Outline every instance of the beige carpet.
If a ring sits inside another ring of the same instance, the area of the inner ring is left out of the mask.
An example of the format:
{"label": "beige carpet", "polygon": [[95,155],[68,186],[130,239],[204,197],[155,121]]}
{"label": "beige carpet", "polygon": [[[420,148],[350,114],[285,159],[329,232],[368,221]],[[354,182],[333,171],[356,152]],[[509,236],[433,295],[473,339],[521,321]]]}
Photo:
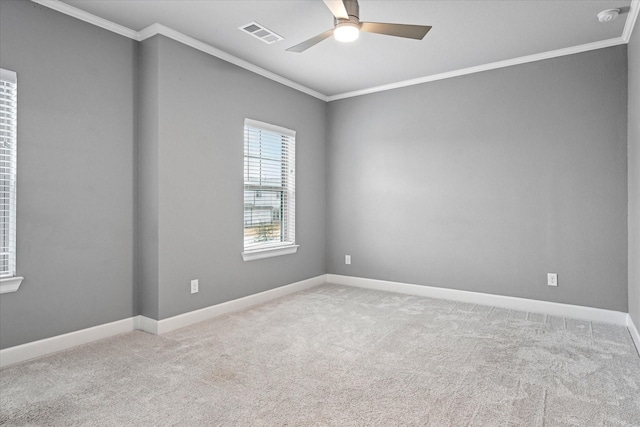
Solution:
{"label": "beige carpet", "polygon": [[543,426],[640,426],[640,360],[626,328],[468,304],[330,285],[326,285],[244,311],[178,330],[160,337],[138,331],[0,370],[0,426],[100,426],[318,425]]}

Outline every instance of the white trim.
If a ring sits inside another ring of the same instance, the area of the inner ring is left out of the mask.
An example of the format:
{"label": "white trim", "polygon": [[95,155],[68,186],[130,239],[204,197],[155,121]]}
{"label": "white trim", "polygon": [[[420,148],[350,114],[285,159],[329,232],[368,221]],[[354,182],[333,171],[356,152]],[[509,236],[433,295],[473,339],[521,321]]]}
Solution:
{"label": "white trim", "polygon": [[640,0],[632,0],[628,14],[623,31],[622,37],[625,41],[625,44],[629,42],[640,11]]}
{"label": "white trim", "polygon": [[33,2],[94,25],[137,41],[141,41],[159,34],[216,57],[274,81],[326,102],[327,96],[307,87],[248,62],[189,36],[157,23],[151,25],[138,32],[87,12],[57,0],[30,0]]}
{"label": "white trim", "polygon": [[142,30],[139,34],[139,42],[159,34],[181,43],[221,59],[235,65],[289,87],[317,98],[326,102],[327,96],[307,87],[269,71],[214,47],[182,33],[157,23]]}
{"label": "white trim", "polygon": [[640,333],[629,314],[627,314],[627,327],[634,342],[639,355],[640,355]]}
{"label": "white trim", "polygon": [[400,88],[471,74],[517,65],[584,52],[619,45],[627,42],[621,37],[611,39],[540,53],[481,65],[417,78],[408,80],[345,93],[329,96],[328,101],[332,101]]}
{"label": "white trim", "polygon": [[531,312],[620,325],[627,326],[627,313],[603,309],[536,300],[451,289],[387,281],[347,276],[328,274],[327,279],[328,283],[392,292],[478,304],[514,310]]}
{"label": "white trim", "polygon": [[264,130],[295,138],[296,134],[295,130],[290,129],[280,126],[248,118],[245,118],[244,122],[244,126],[247,127],[259,128],[260,130]]}
{"label": "white trim", "polygon": [[622,36],[616,38],[550,51],[472,67],[431,75],[399,82],[328,96],[230,54],[175,30],[157,23],[151,25],[138,32],[94,15],[57,0],[30,0],[41,5],[138,41],[142,41],[159,34],[226,61],[252,72],[319,99],[327,102],[405,87],[445,79],[547,59],[628,43],[640,9],[640,0],[632,0]]}
{"label": "white trim", "polygon": [[255,294],[182,314],[158,321],[156,320],[145,318],[146,325],[148,329],[143,329],[149,332],[158,334],[162,334],[216,317],[221,315],[239,311],[300,291],[312,288],[326,283],[326,275],[321,275],[315,277]]}
{"label": "white trim", "polygon": [[244,262],[285,255],[292,254],[296,253],[299,245],[286,245],[288,246],[283,246],[267,248],[261,248],[263,249],[242,252],[242,257]]}
{"label": "white trim", "polygon": [[21,284],[24,279],[23,277],[12,277],[0,279],[0,294],[10,293],[17,292]]}
{"label": "white trim", "polygon": [[161,25],[157,23],[154,23],[143,29],[137,33],[137,40],[141,42],[156,35],[161,34],[162,28],[161,30]]}
{"label": "white trim", "polygon": [[326,274],[315,277],[248,296],[158,321],[141,315],[36,341],[0,350],[0,368],[57,352],[66,350],[102,339],[136,330],[140,330],[158,335],[221,315],[242,310],[286,295],[318,286],[326,283]]}
{"label": "white trim", "polygon": [[140,315],[136,317],[135,329],[147,332],[158,336],[158,321],[145,316]]}
{"label": "white trim", "polygon": [[75,347],[105,338],[125,333],[135,331],[136,321],[135,317],[125,319],[105,324],[44,339],[0,350],[0,367],[6,366]]}
{"label": "white trim", "polygon": [[11,82],[15,84],[17,83],[17,73],[14,71],[9,70],[2,68],[0,68],[0,80],[3,80]]}
{"label": "white trim", "polygon": [[86,22],[123,36],[130,38],[134,40],[138,40],[138,32],[87,12],[67,4],[58,0],[30,0],[33,2]]}
{"label": "white trim", "polygon": [[640,352],[640,333],[628,314],[615,311],[564,304],[441,288],[330,274],[326,274],[205,308],[158,321],[144,316],[137,316],[0,350],[0,368],[82,345],[113,336],[138,330],[158,335],[222,315],[238,311],[273,300],[280,297],[328,283],[414,295],[487,305],[522,311],[526,311],[615,324],[627,327]]}

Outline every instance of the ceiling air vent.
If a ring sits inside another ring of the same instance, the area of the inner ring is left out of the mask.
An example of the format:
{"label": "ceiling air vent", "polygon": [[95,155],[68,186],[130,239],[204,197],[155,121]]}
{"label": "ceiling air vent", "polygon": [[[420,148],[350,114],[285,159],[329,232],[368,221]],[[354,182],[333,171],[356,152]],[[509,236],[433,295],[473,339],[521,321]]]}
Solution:
{"label": "ceiling air vent", "polygon": [[239,29],[251,35],[268,44],[271,44],[278,41],[283,40],[283,38],[277,34],[261,25],[255,22],[250,23],[242,26]]}

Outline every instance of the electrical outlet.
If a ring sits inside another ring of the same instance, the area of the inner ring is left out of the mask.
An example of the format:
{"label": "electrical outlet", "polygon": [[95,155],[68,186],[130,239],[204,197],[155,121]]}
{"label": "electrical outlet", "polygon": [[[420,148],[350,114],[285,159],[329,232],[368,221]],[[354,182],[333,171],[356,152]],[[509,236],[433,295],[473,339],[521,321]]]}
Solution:
{"label": "electrical outlet", "polygon": [[345,255],[345,263],[346,265],[350,265],[351,263],[351,256],[349,255]]}
{"label": "electrical outlet", "polygon": [[197,279],[193,280],[191,280],[191,294],[198,293],[199,291],[199,280]]}
{"label": "electrical outlet", "polygon": [[556,287],[558,286],[557,273],[548,273],[547,277],[548,279],[548,286],[552,286]]}

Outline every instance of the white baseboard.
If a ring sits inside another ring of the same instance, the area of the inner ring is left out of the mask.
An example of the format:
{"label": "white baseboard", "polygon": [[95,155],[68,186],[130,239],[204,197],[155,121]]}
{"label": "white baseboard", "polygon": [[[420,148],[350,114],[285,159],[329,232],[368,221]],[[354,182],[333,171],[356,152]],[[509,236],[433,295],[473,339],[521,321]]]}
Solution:
{"label": "white baseboard", "polygon": [[65,350],[105,338],[137,330],[141,330],[158,335],[164,333],[224,314],[241,310],[296,292],[312,288],[326,283],[326,275],[319,276],[252,295],[158,321],[141,315],[118,321],[40,340],[0,350],[0,368],[46,355]]}
{"label": "white baseboard", "polygon": [[627,314],[627,327],[635,344],[637,350],[640,356],[640,333],[629,314]]}
{"label": "white baseboard", "polygon": [[521,311],[532,312],[598,322],[609,323],[623,326],[627,326],[627,313],[603,309],[513,297],[427,286],[347,276],[328,274],[327,279],[328,283],[385,291],[471,303]]}
{"label": "white baseboard", "polygon": [[158,321],[144,316],[136,316],[118,321],[0,350],[0,368],[17,363],[39,357],[138,329],[155,334],[161,334],[222,315],[242,310],[293,293],[330,283],[406,294],[486,305],[522,311],[526,311],[615,324],[628,327],[636,346],[640,351],[640,335],[630,316],[626,313],[608,310],[520,298],[425,286],[330,274],[319,276],[252,295]]}
{"label": "white baseboard", "polygon": [[0,350],[0,367],[6,366],[68,349],[102,339],[121,334],[134,331],[136,328],[136,316],[118,321],[60,335],[24,344]]}
{"label": "white baseboard", "polygon": [[154,319],[149,318],[145,316],[140,315],[136,317],[136,329],[157,335],[158,333],[158,321]]}
{"label": "white baseboard", "polygon": [[269,290],[205,308],[189,312],[158,321],[142,316],[139,325],[140,329],[155,334],[161,334],[207,320],[221,315],[239,311],[256,305],[261,304],[286,295],[318,286],[322,284],[326,283],[326,275],[319,276]]}

